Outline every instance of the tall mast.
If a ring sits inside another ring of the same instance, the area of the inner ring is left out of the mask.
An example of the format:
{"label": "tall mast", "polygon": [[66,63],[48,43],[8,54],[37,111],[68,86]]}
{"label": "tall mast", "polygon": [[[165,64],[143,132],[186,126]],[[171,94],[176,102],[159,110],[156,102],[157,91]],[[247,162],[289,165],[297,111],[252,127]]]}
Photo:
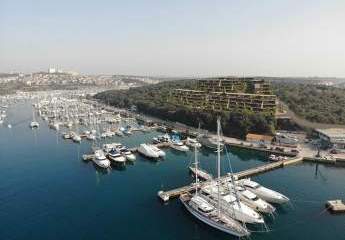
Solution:
{"label": "tall mast", "polygon": [[197,148],[196,146],[194,147],[195,151],[194,149],[195,157],[195,183],[196,181],[195,188],[195,194],[199,193],[198,192],[198,165],[197,152]]}
{"label": "tall mast", "polygon": [[217,173],[218,179],[217,178],[218,185],[218,215],[220,215],[220,119],[218,116],[217,121],[217,134],[218,138],[217,145]]}

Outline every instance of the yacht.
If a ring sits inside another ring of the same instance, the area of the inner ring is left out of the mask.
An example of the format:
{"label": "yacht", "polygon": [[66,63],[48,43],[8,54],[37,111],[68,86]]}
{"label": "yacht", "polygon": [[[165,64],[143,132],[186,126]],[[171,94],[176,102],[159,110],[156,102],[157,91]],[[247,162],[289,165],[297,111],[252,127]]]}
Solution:
{"label": "yacht", "polygon": [[71,137],[72,136],[68,133],[63,133],[63,135],[62,135],[64,139],[70,139]]}
{"label": "yacht", "polygon": [[249,236],[250,232],[243,226],[237,221],[230,217],[226,215],[208,202],[208,201],[198,195],[192,195],[188,193],[181,195],[179,199],[188,211],[194,216],[201,221],[208,225],[226,233],[233,235],[237,237],[242,237]]}
{"label": "yacht", "polygon": [[118,151],[114,148],[110,150],[107,155],[109,159],[115,162],[115,163],[124,164],[125,164],[126,160],[126,158]]}
{"label": "yacht", "polygon": [[241,222],[248,223],[258,223],[263,224],[264,220],[261,215],[256,212],[252,209],[240,201],[240,199],[236,199],[236,195],[232,194],[224,189],[221,185],[218,188],[218,183],[213,183],[206,186],[201,189],[201,191],[205,197],[207,197],[212,203],[216,204],[218,200],[218,191],[220,191],[219,197],[222,206],[222,210],[228,213],[232,217],[237,220]]}
{"label": "yacht", "polygon": [[[201,143],[204,146],[211,149],[216,150],[217,148],[217,139],[212,137],[210,137],[206,135],[200,135],[197,137],[197,141]],[[222,140],[220,143],[220,148],[222,152],[224,145],[223,141]]]}
{"label": "yacht", "polygon": [[201,146],[201,144],[195,139],[187,137],[186,141],[186,145],[193,148],[195,147],[200,148]]}
{"label": "yacht", "polygon": [[178,151],[186,152],[190,150],[189,149],[188,146],[184,145],[181,141],[173,140],[172,139],[170,147]]}
{"label": "yacht", "polygon": [[121,154],[129,161],[135,161],[136,159],[135,155],[126,147],[121,144],[117,147],[118,152],[119,150]]}
{"label": "yacht", "polygon": [[96,140],[96,136],[93,134],[91,133],[89,134],[85,137],[89,140],[92,140],[90,141]]}
{"label": "yacht", "polygon": [[289,202],[289,198],[280,193],[262,186],[256,182],[253,181],[249,179],[243,179],[238,181],[239,185],[243,186],[244,187],[251,192],[255,193],[257,196],[264,200],[268,202],[273,203],[281,204]]}
{"label": "yacht", "polygon": [[213,179],[212,175],[208,174],[206,171],[199,168],[198,169],[194,167],[190,166],[189,169],[191,173],[195,176],[196,176],[200,179],[207,181]]}
{"label": "yacht", "polygon": [[164,158],[166,155],[164,151],[153,145],[150,145],[151,149],[157,153],[159,157]]}
{"label": "yacht", "polygon": [[124,136],[123,132],[119,130],[118,129],[115,133],[116,135],[121,137]]}
{"label": "yacht", "polygon": [[99,149],[97,151],[96,149],[94,153],[95,157],[93,158],[93,162],[98,166],[102,168],[109,168],[110,166],[110,162],[106,157],[103,151],[104,150]]}
{"label": "yacht", "polygon": [[39,123],[35,121],[32,121],[30,124],[30,128],[38,128],[39,127]]}
{"label": "yacht", "polygon": [[270,214],[274,213],[276,209],[270,204],[264,200],[260,198],[255,194],[253,193],[241,186],[235,186],[231,183],[227,184],[234,194],[238,194],[240,200],[248,206],[257,211],[262,213],[266,213]]}
{"label": "yacht", "polygon": [[138,147],[138,152],[143,155],[147,157],[156,159],[160,157],[159,153],[152,148],[152,145],[144,144],[140,144],[139,149]]}
{"label": "yacht", "polygon": [[81,139],[80,135],[79,135],[75,133],[74,133],[72,137],[72,140],[77,143],[80,143],[81,141]]}

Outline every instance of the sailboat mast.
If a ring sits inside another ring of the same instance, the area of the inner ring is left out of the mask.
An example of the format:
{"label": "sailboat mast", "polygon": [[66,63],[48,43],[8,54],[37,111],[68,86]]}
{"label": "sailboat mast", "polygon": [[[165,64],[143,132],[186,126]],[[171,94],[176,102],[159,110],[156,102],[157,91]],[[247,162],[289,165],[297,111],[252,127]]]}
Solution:
{"label": "sailboat mast", "polygon": [[218,138],[217,145],[217,167],[218,185],[218,215],[220,215],[220,119],[218,116],[217,121],[217,134]]}
{"label": "sailboat mast", "polygon": [[199,193],[198,192],[198,165],[197,152],[197,148],[196,146],[194,147],[195,151],[194,149],[195,157],[195,183],[196,181],[195,188],[195,194]]}

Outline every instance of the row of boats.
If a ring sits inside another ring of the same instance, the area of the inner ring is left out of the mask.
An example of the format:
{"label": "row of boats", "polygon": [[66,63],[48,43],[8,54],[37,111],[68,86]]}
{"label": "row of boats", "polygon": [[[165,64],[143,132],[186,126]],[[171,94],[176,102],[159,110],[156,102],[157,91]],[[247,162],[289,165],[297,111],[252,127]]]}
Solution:
{"label": "row of boats", "polygon": [[[190,167],[191,172],[195,174],[195,181],[193,191],[181,194],[179,199],[185,208],[195,217],[199,220],[208,225],[219,230],[237,237],[246,237],[252,233],[248,228],[248,224],[262,224],[266,227],[263,214],[273,215],[276,211],[274,204],[284,204],[289,202],[289,198],[280,193],[265,187],[250,179],[243,179],[239,180],[231,173],[225,178],[220,178],[220,154],[221,150],[220,123],[218,119],[217,124],[218,131],[217,154],[217,178],[215,179],[206,172],[198,167],[197,147],[194,148],[195,154],[195,158],[194,167]],[[207,181],[200,183],[199,179],[203,179]]]}
{"label": "row of boats", "polygon": [[109,143],[107,144],[103,144],[103,148],[94,148],[94,155],[92,159],[92,160],[98,167],[105,168],[110,168],[112,161],[114,164],[125,165],[127,160],[131,162],[132,162],[136,160],[136,156],[125,146],[120,143]]}

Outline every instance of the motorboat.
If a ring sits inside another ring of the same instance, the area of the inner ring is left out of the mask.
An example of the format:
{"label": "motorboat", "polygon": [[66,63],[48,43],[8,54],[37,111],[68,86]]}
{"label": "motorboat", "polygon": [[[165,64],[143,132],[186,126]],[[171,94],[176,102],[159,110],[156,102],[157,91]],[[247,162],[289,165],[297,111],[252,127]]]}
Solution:
{"label": "motorboat", "polygon": [[184,145],[181,141],[173,140],[172,139],[170,146],[172,148],[178,151],[186,152],[190,150],[189,149],[188,146]]}
{"label": "motorboat", "polygon": [[39,123],[35,121],[32,121],[30,124],[30,128],[39,128]]}
{"label": "motorboat", "polygon": [[93,162],[98,166],[102,168],[109,168],[110,166],[110,162],[106,157],[103,151],[104,150],[99,149],[94,151],[94,155]]}
{"label": "motorboat", "polygon": [[265,187],[264,187],[258,183],[253,181],[249,179],[242,179],[238,181],[239,185],[244,187],[251,192],[255,194],[260,198],[268,202],[273,203],[281,204],[289,202],[289,198],[284,195],[280,193]]}
{"label": "motorboat", "polygon": [[202,146],[196,139],[187,137],[186,142],[185,144],[190,147],[194,148],[195,147],[200,148]]}
{"label": "motorboat", "polygon": [[96,140],[96,136],[93,134],[91,133],[86,136],[87,139],[92,141]]}
{"label": "motorboat", "polygon": [[115,133],[116,135],[121,137],[124,136],[123,132],[119,130],[118,129]]}
{"label": "motorboat", "polygon": [[126,147],[122,145],[121,145],[117,147],[117,150],[120,151],[121,154],[129,161],[135,161],[136,159],[135,155]]}
{"label": "motorboat", "polygon": [[110,150],[107,154],[108,158],[116,163],[123,164],[125,164],[126,160],[126,158],[118,151],[114,148]]}
{"label": "motorboat", "polygon": [[163,158],[167,155],[166,154],[165,152],[154,145],[150,145],[151,149],[156,152],[159,156],[159,157]]}
{"label": "motorboat", "polygon": [[[217,139],[213,137],[209,137],[209,136],[202,134],[204,135],[200,135],[197,137],[197,141],[203,145],[201,146],[204,146],[211,149],[216,150],[217,148],[217,143],[218,145]],[[224,145],[223,140],[222,142],[221,140],[220,145],[221,150],[223,149]]]}
{"label": "motorboat", "polygon": [[71,136],[72,140],[77,143],[80,143],[81,141],[81,136],[75,133],[72,133]]}
{"label": "motorboat", "polygon": [[70,139],[71,137],[72,136],[68,133],[63,133],[62,135],[64,139]]}
{"label": "motorboat", "polygon": [[204,170],[190,166],[189,169],[191,173],[195,176],[196,176],[200,179],[207,181],[213,179],[212,175],[211,175]]}
{"label": "motorboat", "polygon": [[275,212],[276,208],[264,200],[260,198],[255,194],[241,186],[235,185],[235,187],[232,183],[228,183],[229,188],[232,193],[237,194],[238,194],[239,198],[242,202],[256,211],[263,213],[266,213],[271,214]]}
{"label": "motorboat", "polygon": [[152,145],[144,144],[140,144],[138,148],[138,152],[143,155],[147,157],[156,159],[160,157],[159,153],[152,148]]}

